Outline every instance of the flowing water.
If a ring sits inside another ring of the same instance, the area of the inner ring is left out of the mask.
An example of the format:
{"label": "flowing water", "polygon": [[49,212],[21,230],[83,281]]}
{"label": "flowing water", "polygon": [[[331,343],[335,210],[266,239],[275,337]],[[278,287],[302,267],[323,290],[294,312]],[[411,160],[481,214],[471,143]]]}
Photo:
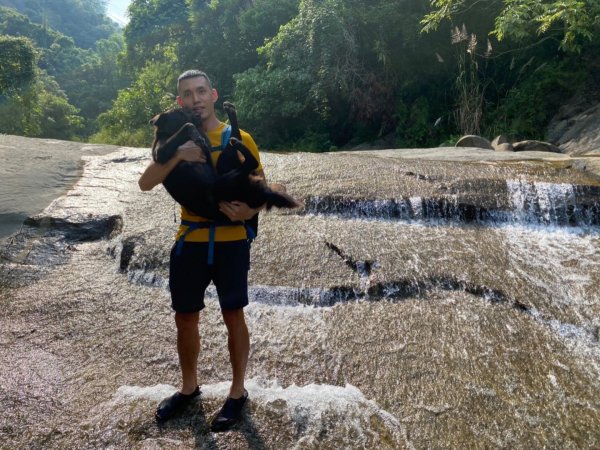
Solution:
{"label": "flowing water", "polygon": [[317,155],[263,155],[269,179],[287,184],[289,192],[306,202],[302,211],[263,213],[257,241],[252,245],[250,304],[246,310],[252,341],[247,387],[251,398],[241,427],[227,434],[210,434],[207,424],[227,393],[229,373],[225,333],[214,290],[209,288],[207,306],[201,317],[202,346],[199,372],[203,396],[185,414],[161,427],[151,417],[158,401],[176,390],[179,382],[174,330],[167,286],[169,250],[174,236],[173,203],[161,188],[142,194],[134,183],[148,160],[147,150],[125,149],[110,155],[88,158],[84,175],[77,185],[24,227],[4,250],[0,365],[0,398],[5,410],[0,422],[0,448],[268,448],[327,449],[350,448],[595,448],[600,446],[600,269],[599,184],[597,179],[571,169],[568,161],[505,160],[415,159],[388,152]]}
{"label": "flowing water", "polygon": [[0,135],[0,177],[1,181],[0,188],[0,240],[18,231],[25,218],[39,213],[56,198],[65,192],[73,185],[80,175],[83,167],[82,155],[104,154],[116,149],[109,146],[98,146],[48,139],[31,139],[27,141],[6,135]]}

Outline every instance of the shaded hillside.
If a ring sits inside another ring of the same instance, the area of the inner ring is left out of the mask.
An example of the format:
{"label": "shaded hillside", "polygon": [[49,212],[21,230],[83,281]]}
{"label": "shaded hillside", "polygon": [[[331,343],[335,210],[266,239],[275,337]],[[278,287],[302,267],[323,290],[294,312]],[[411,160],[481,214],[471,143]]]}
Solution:
{"label": "shaded hillside", "polygon": [[72,38],[78,47],[89,49],[93,48],[98,40],[107,38],[118,29],[118,25],[106,16],[106,2],[102,0],[1,0],[0,5],[13,8],[29,17],[31,21],[46,27],[52,28]]}

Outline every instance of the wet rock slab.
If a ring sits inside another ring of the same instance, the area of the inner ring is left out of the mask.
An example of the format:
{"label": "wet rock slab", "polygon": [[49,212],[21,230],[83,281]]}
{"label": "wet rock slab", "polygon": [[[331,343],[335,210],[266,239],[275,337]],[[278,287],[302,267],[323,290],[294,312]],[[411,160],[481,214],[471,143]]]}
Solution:
{"label": "wet rock slab", "polygon": [[[600,446],[600,399],[598,330],[600,322],[598,231],[594,224],[584,227],[532,224],[515,219],[493,222],[354,217],[328,211],[275,212],[261,215],[260,234],[252,248],[251,303],[246,312],[252,340],[248,387],[251,399],[243,425],[228,434],[210,434],[207,423],[220,406],[230,377],[224,326],[212,290],[201,318],[202,346],[199,373],[204,395],[181,416],[159,428],[152,415],[159,399],[175,390],[179,382],[174,326],[166,286],[169,252],[176,228],[175,207],[162,188],[143,194],[135,183],[148,161],[147,149],[123,149],[109,156],[87,157],[84,175],[74,188],[35,218],[3,252],[0,328],[0,364],[13,369],[0,372],[1,442],[7,448],[428,448],[592,448]],[[482,208],[505,209],[515,205],[505,180],[554,185],[574,184],[591,190],[576,201],[593,203],[596,178],[573,168],[573,161],[562,155],[518,157],[488,151],[486,160],[469,149],[459,154],[436,150],[360,152],[324,155],[263,155],[269,180],[287,183],[289,192],[305,201],[317,197],[381,200],[459,196]],[[97,233],[77,235],[95,224]]]}

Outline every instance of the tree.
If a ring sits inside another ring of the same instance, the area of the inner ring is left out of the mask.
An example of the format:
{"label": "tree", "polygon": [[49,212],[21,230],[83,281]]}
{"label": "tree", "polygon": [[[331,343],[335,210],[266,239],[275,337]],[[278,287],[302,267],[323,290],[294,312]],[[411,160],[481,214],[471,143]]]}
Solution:
{"label": "tree", "polygon": [[73,105],[69,104],[67,98],[54,79],[42,71],[36,69],[34,78],[29,85],[13,91],[0,106],[0,133],[21,135],[31,137],[47,137],[72,140],[77,138],[82,126],[83,119],[78,115],[78,110]]}
{"label": "tree", "polygon": [[82,63],[73,67],[68,71],[56,76],[61,86],[67,93],[71,103],[80,109],[80,115],[86,119],[83,135],[88,136],[97,131],[99,126],[96,120],[101,113],[110,109],[113,101],[117,96],[119,90],[125,88],[131,80],[121,72],[118,62],[118,55],[124,48],[124,43],[122,35],[114,34],[110,38],[97,41],[95,50],[86,57]]}
{"label": "tree", "polygon": [[190,32],[196,39],[183,41],[180,47],[182,56],[181,61],[184,67],[199,67],[207,72],[223,98],[231,97],[233,90],[233,76],[257,65],[260,61],[257,49],[264,44],[265,40],[276,35],[280,27],[297,15],[299,0],[222,0],[216,1],[192,0],[189,7],[190,21]]}
{"label": "tree", "polygon": [[105,39],[113,33],[118,30],[118,25],[106,17],[106,0],[3,0],[3,6],[13,8],[25,15],[33,22],[45,28],[51,28],[65,35],[70,36],[78,47],[87,49],[93,48],[96,41],[100,39]]}
{"label": "tree", "polygon": [[165,53],[169,53],[168,60],[178,53],[173,50],[178,44],[191,36],[188,21],[188,8],[185,0],[133,0],[128,9],[130,20],[124,31],[126,46],[125,64],[134,73],[144,68],[148,62],[159,62],[165,60]]}
{"label": "tree", "polygon": [[[280,28],[278,34],[258,49],[265,62],[260,68],[236,76],[235,100],[254,111],[267,110],[263,107],[252,106],[253,100],[264,94],[275,103],[272,111],[261,118],[255,117],[250,118],[259,128],[258,134],[269,135],[271,145],[286,140],[290,130],[300,129],[317,136],[324,136],[324,147],[344,145],[353,138],[360,135],[362,139],[380,136],[395,130],[394,108],[401,81],[418,76],[412,72],[417,64],[407,67],[406,61],[423,61],[422,46],[417,45],[418,35],[414,24],[422,8],[418,2],[384,1],[367,2],[363,0],[302,0],[296,17]],[[285,114],[274,130],[268,130],[273,116]],[[243,105],[240,109],[241,118],[247,112]]]}
{"label": "tree", "polygon": [[[600,2],[596,0],[552,0],[543,2],[536,0],[495,0],[490,3],[497,5],[500,11],[495,17],[495,26],[491,33],[499,39],[510,38],[518,42],[529,39],[534,35],[559,40],[561,50],[579,52],[584,44],[598,39],[598,33],[600,26]],[[431,0],[433,10],[422,19],[423,31],[435,30],[443,20],[450,20],[471,8],[480,8],[479,0]]]}
{"label": "tree", "polygon": [[99,116],[100,131],[90,138],[94,142],[110,143],[119,145],[146,146],[152,142],[152,128],[148,122],[152,117],[170,107],[175,106],[173,92],[175,87],[178,74],[169,61],[160,63],[148,63],[141,72],[131,87],[120,90],[111,108]]}
{"label": "tree", "polygon": [[8,95],[15,90],[28,85],[35,78],[36,56],[34,48],[29,39],[21,37],[15,37],[0,35],[0,54],[3,56],[0,59],[0,95],[4,96]]}

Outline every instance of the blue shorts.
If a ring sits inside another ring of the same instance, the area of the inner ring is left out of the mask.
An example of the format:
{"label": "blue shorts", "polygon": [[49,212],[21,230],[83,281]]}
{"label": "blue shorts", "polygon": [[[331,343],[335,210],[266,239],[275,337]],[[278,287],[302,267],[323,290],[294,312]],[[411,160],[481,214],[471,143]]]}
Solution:
{"label": "blue shorts", "polygon": [[171,291],[172,307],[176,312],[186,313],[197,312],[205,308],[204,297],[205,291],[212,280],[215,285],[221,309],[239,309],[248,305],[248,276],[250,257],[250,243],[244,240],[227,242],[215,242],[214,251],[214,260],[212,265],[208,265],[208,243],[202,242],[185,242],[179,255],[175,254],[176,242],[171,251],[169,286]]}

